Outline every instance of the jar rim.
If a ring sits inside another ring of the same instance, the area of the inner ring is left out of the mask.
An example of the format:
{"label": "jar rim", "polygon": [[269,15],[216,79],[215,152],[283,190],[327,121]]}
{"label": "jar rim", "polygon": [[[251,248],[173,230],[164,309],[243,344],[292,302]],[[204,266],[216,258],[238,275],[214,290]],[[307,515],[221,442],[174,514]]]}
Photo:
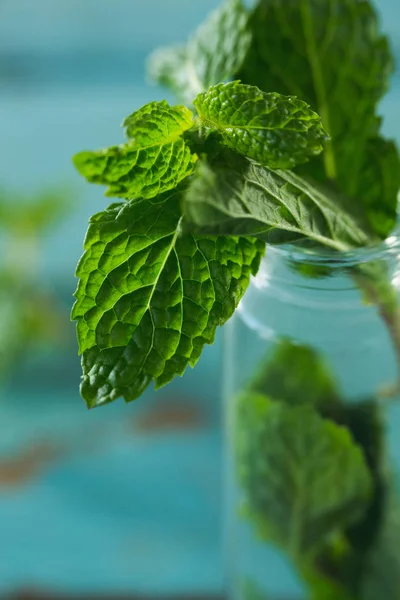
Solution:
{"label": "jar rim", "polygon": [[386,239],[366,247],[357,248],[347,251],[339,251],[327,248],[317,249],[296,243],[277,245],[267,244],[267,248],[266,257],[271,252],[281,255],[285,259],[289,260],[294,263],[311,265],[324,266],[332,268],[339,267],[339,268],[356,266],[357,265],[371,262],[375,260],[381,260],[396,255],[400,252],[400,221],[396,227]]}

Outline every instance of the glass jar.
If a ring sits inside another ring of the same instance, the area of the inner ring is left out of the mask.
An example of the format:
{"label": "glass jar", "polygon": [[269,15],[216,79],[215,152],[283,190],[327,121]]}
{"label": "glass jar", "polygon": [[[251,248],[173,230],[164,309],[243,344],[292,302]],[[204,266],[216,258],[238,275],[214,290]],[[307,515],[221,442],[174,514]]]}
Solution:
{"label": "glass jar", "polygon": [[381,247],[352,254],[319,256],[293,247],[268,247],[259,272],[246,293],[235,316],[225,329],[225,429],[226,433],[225,532],[226,574],[230,600],[393,600],[400,598],[400,498],[396,476],[400,463],[400,410],[398,386],[400,369],[398,289],[400,282],[400,246],[398,236],[393,236]]}

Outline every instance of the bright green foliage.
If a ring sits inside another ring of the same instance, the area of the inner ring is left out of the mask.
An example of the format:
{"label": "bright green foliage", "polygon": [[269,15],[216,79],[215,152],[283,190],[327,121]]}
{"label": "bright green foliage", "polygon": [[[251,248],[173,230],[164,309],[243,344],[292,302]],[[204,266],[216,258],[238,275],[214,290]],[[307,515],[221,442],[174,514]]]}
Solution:
{"label": "bright green foliage", "polygon": [[175,188],[179,183],[193,172],[197,158],[181,136],[185,132],[191,128],[193,124],[191,111],[183,106],[170,107],[166,101],[149,103],[124,121],[128,136],[132,139],[128,143],[96,151],[84,151],[74,156],[74,164],[78,170],[89,182],[108,185],[107,196],[129,199],[138,198],[151,198],[161,193]]}
{"label": "bright green foliage", "polygon": [[193,126],[193,115],[191,111],[184,106],[170,106],[165,100],[148,103],[125,119],[123,125],[126,129],[127,136],[138,146],[145,147],[176,141],[182,134]]}
{"label": "bright green foliage", "polygon": [[191,104],[196,95],[214,85],[230,78],[235,71],[240,68],[250,46],[251,38],[248,28],[248,14],[240,0],[227,0],[222,6],[215,11],[197,31],[186,46],[159,49],[151,57],[149,63],[150,77],[159,83],[168,87],[187,104]]}
{"label": "bright green foliage", "polygon": [[[250,273],[255,273],[263,243],[277,244],[299,242],[318,249],[344,251],[374,243],[389,232],[400,174],[396,146],[379,138],[379,123],[374,108],[385,87],[390,62],[386,41],[377,35],[374,16],[365,0],[350,4],[350,0],[293,0],[283,9],[283,0],[260,0],[250,18],[240,0],[228,0],[198,31],[186,46],[159,53],[151,62],[153,75],[195,105],[198,113],[194,119],[190,109],[154,101],[129,116],[124,123],[129,140],[124,144],[94,152],[82,152],[75,157],[75,166],[91,182],[108,185],[107,195],[130,200],[126,208],[118,204],[93,217],[86,242],[86,250],[78,269],[80,279],[74,311],[84,368],[83,394],[90,406],[103,403],[122,395],[128,400],[136,398],[152,380],[161,386],[196,362],[204,344],[213,341],[216,326],[229,318],[247,285]],[[383,285],[372,280],[367,296],[377,293],[381,311],[396,339],[397,325]],[[242,71],[246,83],[222,83],[238,71],[248,55]],[[314,109],[319,109],[324,126],[334,139],[330,142]],[[322,151],[324,142],[328,142],[324,162],[314,157]],[[252,59],[259,66],[253,81]],[[305,179],[286,169],[295,166]],[[257,76],[263,91],[247,83],[257,83]],[[328,179],[335,179],[339,193]],[[353,201],[362,194],[362,203]],[[321,56],[315,51],[321,43]]]}
{"label": "bright green foliage", "polygon": [[257,271],[263,247],[258,241],[241,238],[219,238],[179,236],[180,213],[179,192],[172,192],[151,201],[144,200],[124,205],[117,204],[92,218],[85,244],[86,250],[78,266],[77,274],[80,278],[72,317],[78,320],[78,333],[84,374],[82,393],[89,406],[99,405],[123,396],[128,401],[136,399],[152,381],[159,387],[169,382],[175,375],[183,373],[187,365],[195,366],[204,345],[213,342],[217,326],[223,324],[233,313],[249,282],[250,274]]}
{"label": "bright green foliage", "polygon": [[273,169],[288,169],[305,162],[312,156],[321,153],[327,136],[322,127],[320,117],[304,102],[294,97],[289,97],[274,93],[266,93],[254,86],[244,85],[237,81],[226,84],[219,84],[198,95],[194,103],[200,117],[205,126],[220,133],[224,144],[241,154]]}
{"label": "bright green foliage", "polygon": [[86,151],[75,156],[75,165],[78,170],[89,182],[108,185],[106,196],[113,197],[121,197],[125,199],[144,198],[151,198],[160,193],[175,188],[177,184],[193,172],[196,159],[182,138],[177,141],[145,148],[138,148],[129,143],[92,152]]}
{"label": "bright green foliage", "polygon": [[[252,45],[243,68],[235,74],[245,82],[258,86],[265,91],[299,96],[321,115],[324,127],[331,137],[323,156],[302,168],[302,173],[323,181],[330,179],[335,180],[341,191],[364,206],[369,214],[371,224],[377,234],[385,238],[393,227],[396,219],[396,198],[400,183],[400,163],[394,146],[379,137],[380,120],[377,116],[377,105],[387,89],[389,76],[394,66],[387,38],[379,33],[377,18],[369,0],[259,0],[251,16]],[[386,149],[378,161],[379,167],[375,161],[385,144]]]}
{"label": "bright green foliage", "polygon": [[368,238],[363,228],[347,213],[331,200],[290,171],[275,171],[231,154],[225,154],[208,162],[204,160],[200,162],[185,197],[184,207],[185,213],[185,225],[188,229],[210,234],[252,235],[273,244],[283,243],[304,238],[310,239],[329,248],[344,250],[368,244]]}
{"label": "bright green foliage", "polygon": [[264,535],[290,553],[295,560],[311,558],[333,535],[360,518],[368,506],[371,490],[371,478],[362,451],[353,441],[348,430],[320,417],[311,407],[304,406],[290,407],[285,404],[269,400],[267,396],[245,392],[239,399],[238,415],[241,425],[238,438],[238,454],[239,476],[246,494],[245,499],[249,514],[264,523]]}

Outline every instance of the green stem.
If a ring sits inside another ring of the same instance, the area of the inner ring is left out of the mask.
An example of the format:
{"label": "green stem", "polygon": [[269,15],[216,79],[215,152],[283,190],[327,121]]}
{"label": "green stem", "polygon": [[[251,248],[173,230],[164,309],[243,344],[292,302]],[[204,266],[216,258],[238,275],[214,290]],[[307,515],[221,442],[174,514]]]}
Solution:
{"label": "green stem", "polygon": [[379,262],[365,265],[352,269],[351,276],[365,296],[368,302],[376,306],[380,316],[385,324],[391,339],[396,358],[398,369],[398,389],[400,382],[400,308],[398,303],[397,292],[390,280],[389,274],[382,271],[383,263]]}
{"label": "green stem", "polygon": [[[319,52],[314,33],[314,29],[309,0],[303,0],[301,4],[301,9],[303,25],[306,42],[308,58],[311,66],[312,74],[317,98],[318,112],[322,119],[323,124],[328,134],[331,134],[331,130],[329,110],[321,64],[319,58]],[[332,180],[337,179],[337,171],[332,139],[325,144],[325,150],[323,154],[325,170],[327,177]]]}

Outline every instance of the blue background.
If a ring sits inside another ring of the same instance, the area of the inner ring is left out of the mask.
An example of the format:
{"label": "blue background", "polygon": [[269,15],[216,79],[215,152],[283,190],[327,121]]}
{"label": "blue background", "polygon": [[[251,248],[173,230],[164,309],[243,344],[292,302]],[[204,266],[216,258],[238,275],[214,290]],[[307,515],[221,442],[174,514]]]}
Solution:
{"label": "blue background", "polygon": [[[80,372],[72,326],[68,325],[68,347],[30,356],[0,394],[0,593],[24,587],[79,593],[131,591],[174,594],[196,591],[212,594],[222,590],[222,567],[220,529],[221,453],[219,384],[221,367],[221,342],[206,350],[197,368],[159,394],[146,393],[146,398],[126,406],[122,402],[88,413],[77,392]],[[71,155],[80,150],[122,142],[121,122],[126,115],[150,100],[168,97],[164,91],[146,84],[144,62],[149,52],[157,46],[182,41],[218,2],[214,0],[147,0],[143,3],[136,0],[1,0],[0,9],[0,186],[14,191],[31,192],[53,184],[67,186],[74,206],[59,227],[42,241],[40,272],[43,280],[55,290],[63,304],[67,321],[75,283],[73,275],[89,216],[108,205],[101,188],[86,185],[72,170]],[[398,74],[382,106],[385,133],[400,140],[400,79]],[[391,36],[400,61],[400,21],[398,0],[379,0],[384,28]]]}

